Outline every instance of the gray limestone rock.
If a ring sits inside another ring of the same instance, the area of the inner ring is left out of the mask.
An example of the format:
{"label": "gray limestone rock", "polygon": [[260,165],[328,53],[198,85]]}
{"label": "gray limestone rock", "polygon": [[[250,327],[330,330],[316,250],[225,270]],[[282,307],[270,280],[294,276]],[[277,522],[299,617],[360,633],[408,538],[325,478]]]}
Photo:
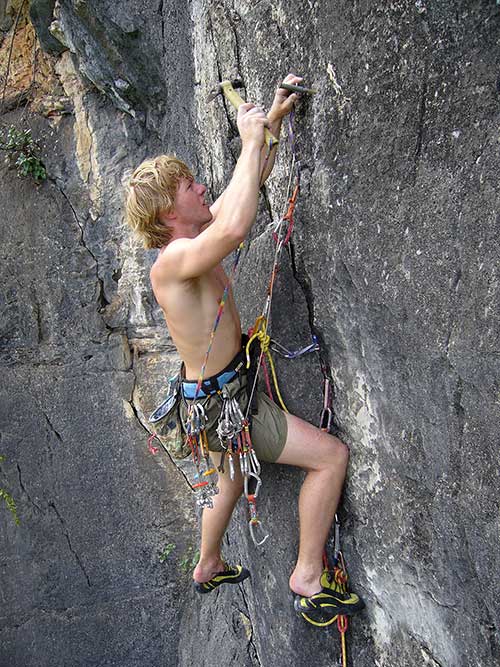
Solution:
{"label": "gray limestone rock", "polygon": [[57,0],[31,0],[29,9],[31,22],[35,28],[40,45],[46,52],[56,55],[62,53],[67,47],[52,34],[50,30],[50,26],[54,20],[54,7]]}
{"label": "gray limestone rock", "polygon": [[[366,599],[367,610],[351,621],[348,636],[349,663],[357,667],[492,666],[499,664],[499,492],[498,423],[500,418],[498,188],[498,33],[500,10],[493,2],[373,2],[259,2],[192,0],[190,4],[59,0],[55,6],[56,28],[71,52],[61,54],[56,70],[75,113],[58,121],[30,118],[50,179],[38,188],[4,170],[0,189],[2,250],[1,332],[0,483],[17,502],[21,523],[18,528],[0,504],[1,566],[0,664],[15,667],[71,665],[246,665],[335,664],[339,657],[338,631],[313,629],[293,614],[287,585],[298,542],[297,496],[304,473],[278,466],[264,466],[259,511],[271,538],[258,549],[248,539],[246,506],[240,502],[224,544],[229,559],[245,561],[253,576],[239,587],[196,598],[187,573],[197,542],[196,516],[185,478],[162,450],[154,457],[146,448],[145,417],[159,400],[178,361],[147,280],[154,253],[138,249],[122,226],[122,181],[145,156],[174,151],[187,161],[214,197],[224,189],[239,149],[233,111],[218,99],[209,106],[205,97],[217,80],[241,76],[249,99],[268,105],[276,85],[289,70],[302,74],[319,93],[298,103],[294,127],[302,177],[293,240],[282,253],[272,308],[272,338],[294,350],[318,337],[322,351],[291,361],[276,358],[283,395],[291,411],[317,424],[323,402],[320,362],[330,369],[334,390],[334,429],[351,449],[350,469],[340,512],[343,546],[353,586]],[[235,292],[246,329],[263,307],[274,250],[269,225],[284,213],[291,155],[283,132],[279,159],[270,178],[236,278]]]}

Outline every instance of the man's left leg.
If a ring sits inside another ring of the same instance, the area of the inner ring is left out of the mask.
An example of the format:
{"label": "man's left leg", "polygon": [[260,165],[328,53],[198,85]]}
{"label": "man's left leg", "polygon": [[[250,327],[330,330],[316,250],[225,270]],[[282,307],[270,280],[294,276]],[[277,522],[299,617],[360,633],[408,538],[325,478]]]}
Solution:
{"label": "man's left leg", "polygon": [[[224,534],[232,515],[235,506],[243,490],[243,481],[240,470],[239,465],[235,466],[235,476],[233,481],[230,477],[227,464],[224,472],[218,474],[218,483],[219,493],[212,498],[213,502],[213,508],[204,508],[202,517],[200,559],[193,573],[193,579],[197,582],[206,582],[225,569],[221,554],[221,545]],[[220,453],[211,453],[213,460],[219,457]]]}

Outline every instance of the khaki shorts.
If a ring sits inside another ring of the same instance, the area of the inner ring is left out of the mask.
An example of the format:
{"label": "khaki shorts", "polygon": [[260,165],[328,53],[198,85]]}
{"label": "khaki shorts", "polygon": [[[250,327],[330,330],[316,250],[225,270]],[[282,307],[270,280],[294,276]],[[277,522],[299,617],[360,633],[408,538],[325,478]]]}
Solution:
{"label": "khaki shorts", "polygon": [[[263,392],[257,392],[258,413],[251,416],[251,436],[253,447],[260,461],[275,462],[279,457],[285,445],[287,437],[287,424],[285,412]],[[210,452],[222,452],[223,450],[216,430],[222,406],[222,397],[216,393],[199,399],[195,402],[203,405],[208,420],[206,424],[206,430]],[[246,414],[248,401],[247,396],[247,374],[240,371],[234,379],[224,385],[230,396],[236,398],[243,413]],[[182,399],[180,405],[180,416],[183,424],[186,420],[188,399]]]}

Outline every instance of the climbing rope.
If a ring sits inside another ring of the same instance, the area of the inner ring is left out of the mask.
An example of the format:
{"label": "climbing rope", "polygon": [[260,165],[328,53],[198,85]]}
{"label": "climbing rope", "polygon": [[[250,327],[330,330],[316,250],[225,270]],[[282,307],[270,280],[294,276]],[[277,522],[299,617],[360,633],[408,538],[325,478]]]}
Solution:
{"label": "climbing rope", "polygon": [[234,278],[244,244],[242,241],[236,251],[230,276],[229,276],[219,303],[218,309],[210,335],[209,343],[200,372],[194,396],[190,405],[194,405],[201,389],[209,357],[213,344],[216,332],[220,322],[226,302],[230,287],[234,280]]}
{"label": "climbing rope", "polygon": [[[295,115],[293,111],[288,116],[288,137],[292,157],[286,195],[287,204],[287,210],[277,223],[272,223],[275,246],[274,258],[267,290],[267,294],[261,314],[257,318],[251,330],[252,335],[247,348],[247,369],[249,365],[249,350],[250,342],[258,338],[260,345],[260,352],[255,376],[251,390],[246,414],[248,415],[252,404],[252,400],[256,390],[260,368],[264,365],[264,355],[266,355],[272,374],[277,396],[280,404],[284,411],[288,412],[279,389],[273,360],[269,349],[270,345],[270,339],[268,331],[271,314],[271,309],[274,287],[279,264],[279,259],[283,246],[289,243],[294,223],[293,216],[300,188],[300,163],[297,158],[295,143],[294,123]],[[270,382],[266,382],[270,393]],[[292,182],[295,175],[295,184]],[[267,375],[267,368],[264,374]]]}

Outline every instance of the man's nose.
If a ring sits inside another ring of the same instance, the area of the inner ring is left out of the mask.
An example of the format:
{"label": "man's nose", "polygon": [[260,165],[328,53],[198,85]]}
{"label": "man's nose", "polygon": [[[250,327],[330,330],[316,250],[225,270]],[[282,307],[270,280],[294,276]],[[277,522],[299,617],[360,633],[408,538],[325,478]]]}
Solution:
{"label": "man's nose", "polygon": [[198,190],[198,191],[200,194],[204,194],[206,190],[206,186],[205,186],[202,184],[197,184]]}

